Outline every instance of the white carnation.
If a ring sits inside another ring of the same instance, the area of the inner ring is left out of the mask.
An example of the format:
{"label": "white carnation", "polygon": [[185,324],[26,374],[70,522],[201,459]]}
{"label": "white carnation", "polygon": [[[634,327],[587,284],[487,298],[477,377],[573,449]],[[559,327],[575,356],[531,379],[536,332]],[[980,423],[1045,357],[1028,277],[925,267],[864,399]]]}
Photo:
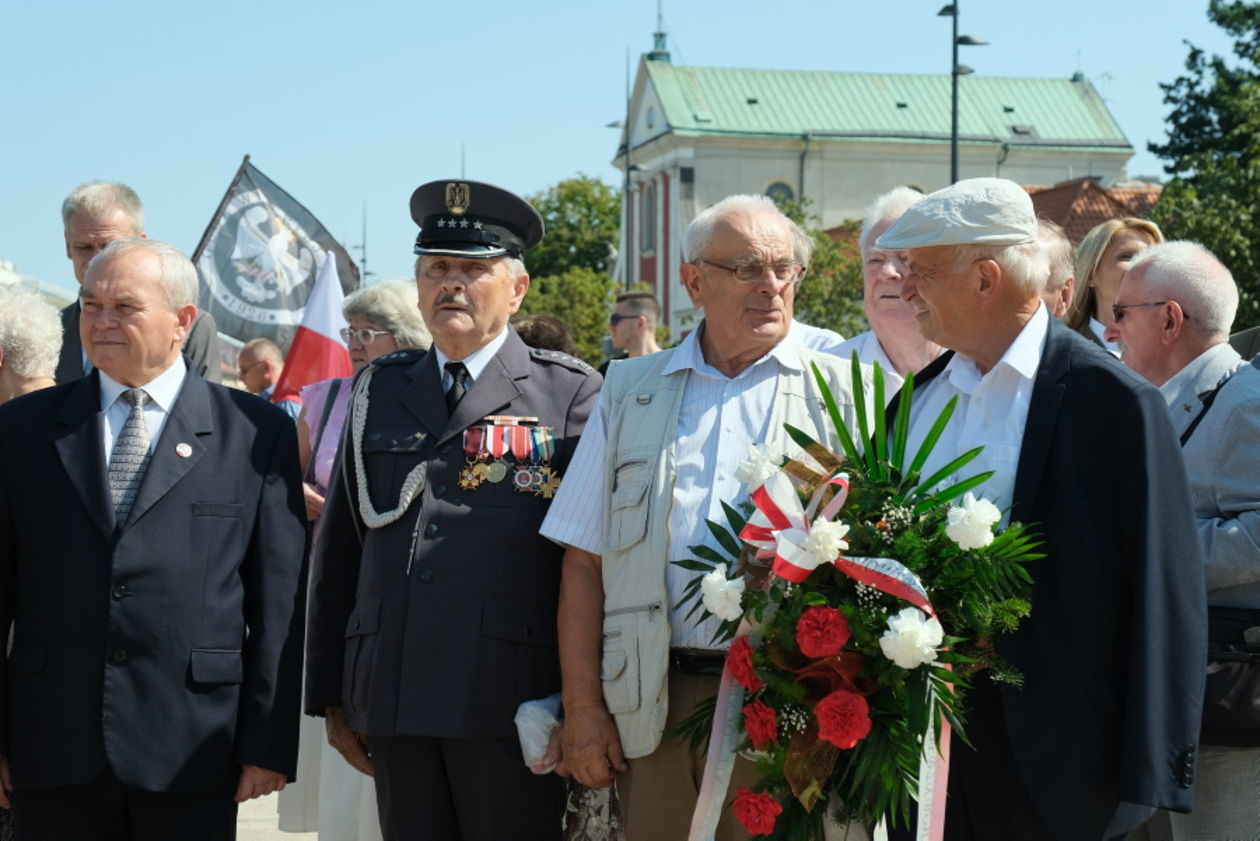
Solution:
{"label": "white carnation", "polygon": [[702,600],[705,608],[724,621],[733,621],[742,618],[741,598],[745,588],[745,583],[742,577],[731,580],[726,577],[726,564],[719,564],[701,579]]}
{"label": "white carnation", "polygon": [[759,443],[752,445],[748,457],[739,465],[734,474],[736,479],[746,484],[751,488],[759,487],[780,469],[779,459],[777,461],[767,445]]}
{"label": "white carnation", "polygon": [[851,528],[845,523],[829,521],[820,518],[813,524],[805,541],[805,549],[813,556],[817,564],[833,562],[840,552],[848,548],[848,541],[844,539]]}
{"label": "white carnation", "polygon": [[982,548],[992,543],[994,539],[993,526],[1001,520],[1001,513],[993,503],[983,498],[976,499],[969,491],[958,506],[952,506],[947,513],[946,535],[962,549],[967,550]]}
{"label": "white carnation", "polygon": [[943,629],[937,618],[929,618],[918,608],[908,607],[888,619],[888,628],[880,638],[880,647],[885,656],[902,668],[913,669],[923,664],[933,662],[937,649],[945,639]]}

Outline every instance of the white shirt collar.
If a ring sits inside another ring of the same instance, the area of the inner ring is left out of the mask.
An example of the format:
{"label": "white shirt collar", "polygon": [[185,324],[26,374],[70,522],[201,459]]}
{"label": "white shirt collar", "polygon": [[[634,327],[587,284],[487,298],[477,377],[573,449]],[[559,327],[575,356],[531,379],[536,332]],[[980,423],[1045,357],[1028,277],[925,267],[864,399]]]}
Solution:
{"label": "white shirt collar", "polygon": [[[661,371],[662,376],[685,370],[692,370],[714,377],[728,378],[705,360],[699,339],[705,326],[703,322],[676,347],[672,356]],[[804,366],[795,343],[784,338],[745,371],[772,359],[785,369],[803,371]]]}
{"label": "white shirt collar", "polygon": [[942,373],[959,391],[970,394],[984,377],[1004,367],[1013,371],[1023,380],[1030,380],[1034,378],[1041,359],[1048,331],[1049,315],[1044,303],[1039,303],[1037,310],[1021,330],[995,366],[987,374],[982,376],[974,360],[960,353],[955,354]]}
{"label": "white shirt collar", "polygon": [[1104,338],[1107,327],[1091,315],[1088,323],[1090,328],[1104,348],[1115,355],[1119,356],[1120,352],[1119,346],[1117,342],[1108,341]]}
{"label": "white shirt collar", "polygon": [[[488,343],[462,360],[469,374],[469,386],[479,378],[489,363],[506,341],[508,333],[506,324],[499,334]],[[449,385],[449,377],[444,366],[451,360],[434,342],[432,349],[436,353],[438,366],[444,387]]]}
{"label": "white shirt collar", "polygon": [[[169,413],[181,389],[187,373],[187,369],[181,356],[168,368],[152,380],[142,386],[150,401],[165,413]],[[102,412],[107,411],[120,396],[131,387],[120,383],[98,368],[100,380],[100,407]]]}

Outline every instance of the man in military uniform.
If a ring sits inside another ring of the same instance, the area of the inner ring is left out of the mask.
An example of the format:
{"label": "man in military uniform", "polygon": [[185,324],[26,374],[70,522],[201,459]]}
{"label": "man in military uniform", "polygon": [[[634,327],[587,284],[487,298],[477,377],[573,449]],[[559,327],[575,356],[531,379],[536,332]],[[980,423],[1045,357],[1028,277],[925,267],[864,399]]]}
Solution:
{"label": "man in military uniform", "polygon": [[558,352],[529,349],[507,324],[529,287],[521,254],[542,239],[543,221],[529,203],[486,183],[438,181],[423,185],[411,196],[411,214],[421,229],[415,247],[420,310],[434,338],[432,351],[403,351],[378,358],[357,380],[340,466],[333,478],[314,559],[306,702],[308,713],[326,716],[330,740],[356,768],[375,775],[384,838],[480,841],[559,838],[563,791],[556,775],[533,776],[524,764],[512,721],[519,704],[560,691],[555,622],[562,550],[537,532],[594,403],[602,380],[587,364]]}

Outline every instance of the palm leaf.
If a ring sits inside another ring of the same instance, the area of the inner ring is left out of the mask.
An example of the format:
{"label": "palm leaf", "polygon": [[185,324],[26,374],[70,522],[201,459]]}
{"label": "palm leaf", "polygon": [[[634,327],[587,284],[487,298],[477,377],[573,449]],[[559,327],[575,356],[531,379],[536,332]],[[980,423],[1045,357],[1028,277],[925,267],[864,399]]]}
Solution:
{"label": "palm leaf", "polygon": [[918,473],[923,467],[944,430],[957,405],[958,397],[954,396],[950,398],[919,447],[906,474],[910,476]]}
{"label": "palm leaf", "polygon": [[[811,368],[825,406],[831,421],[846,457],[853,463],[858,463],[862,458],[848,429],[844,424],[837,405],[829,387],[816,363],[811,363]],[[791,434],[791,428],[785,426]]]}
{"label": "palm leaf", "polygon": [[[855,409],[857,416],[858,429],[861,440],[865,443],[869,443],[871,439],[871,433],[868,421],[865,389],[858,355],[855,350],[851,355],[851,379]],[[867,469],[874,475],[878,475],[879,467],[875,452],[868,446],[864,451],[864,459]]]}
{"label": "palm leaf", "polygon": [[884,377],[881,366],[877,363],[873,366],[873,386],[875,410],[874,415],[874,451],[876,462],[878,466],[878,479],[887,480],[886,460],[888,455],[886,420],[885,415],[885,388]]}
{"label": "palm leaf", "polygon": [[903,473],[905,453],[909,429],[909,420],[914,381],[914,373],[908,373],[901,388],[897,415],[895,419],[893,448],[890,463],[898,473]]}

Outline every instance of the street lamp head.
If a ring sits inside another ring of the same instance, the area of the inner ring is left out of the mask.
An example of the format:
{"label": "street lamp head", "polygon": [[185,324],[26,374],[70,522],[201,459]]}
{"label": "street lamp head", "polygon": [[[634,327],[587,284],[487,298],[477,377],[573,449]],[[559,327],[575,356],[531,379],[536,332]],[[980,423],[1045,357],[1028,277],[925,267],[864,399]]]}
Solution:
{"label": "street lamp head", "polygon": [[975,73],[974,69],[966,65],[959,64],[954,66],[953,73],[956,76],[968,75]]}
{"label": "street lamp head", "polygon": [[981,38],[974,37],[969,35],[962,35],[958,37],[957,41],[958,45],[971,46],[989,45],[989,42]]}
{"label": "street lamp head", "polygon": [[955,4],[946,4],[937,14],[937,16],[956,16],[957,12]]}

